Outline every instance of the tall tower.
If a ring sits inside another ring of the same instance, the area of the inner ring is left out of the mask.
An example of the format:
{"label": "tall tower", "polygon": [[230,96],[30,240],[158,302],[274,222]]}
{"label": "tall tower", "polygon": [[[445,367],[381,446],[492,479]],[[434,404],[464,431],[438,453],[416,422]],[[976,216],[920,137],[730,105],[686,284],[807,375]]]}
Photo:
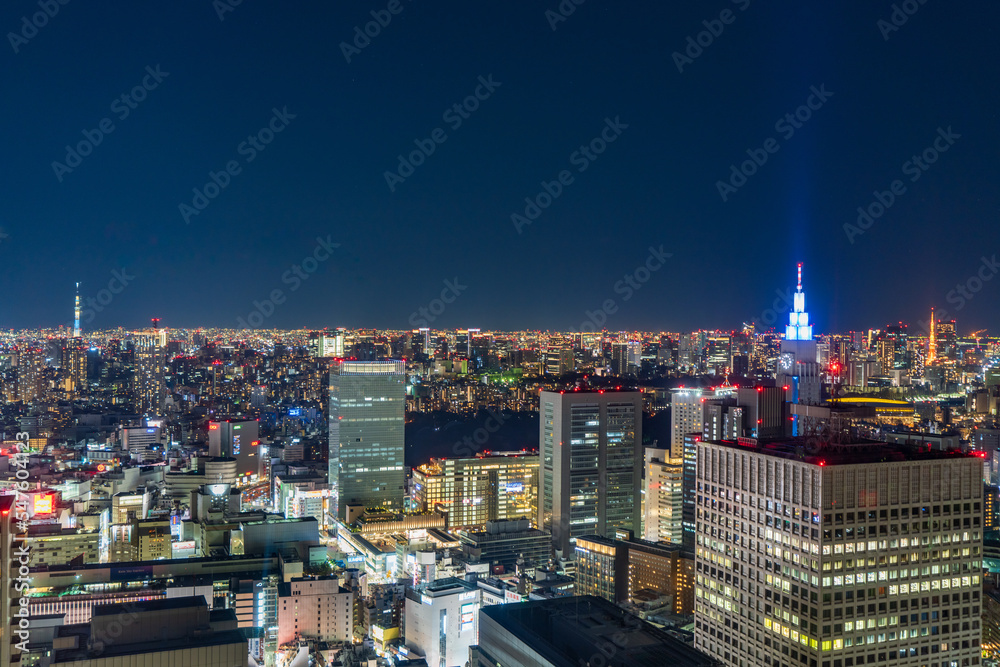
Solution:
{"label": "tall tower", "polygon": [[935,320],[934,309],[931,307],[931,314],[929,334],[928,352],[926,361],[926,365],[932,365],[936,360],[936,350],[937,346],[936,341],[936,324]]}
{"label": "tall tower", "polygon": [[[796,404],[816,405],[820,403],[822,392],[822,372],[817,353],[817,344],[813,337],[813,328],[809,321],[809,316],[805,309],[805,297],[802,285],[802,263],[797,266],[798,285],[793,300],[793,310],[789,314],[789,320],[784,338],[781,343],[778,367],[778,385],[786,388],[786,401]],[[793,435],[798,435],[800,431],[799,416],[794,414],[791,422]]]}
{"label": "tall tower", "polygon": [[396,511],[402,510],[405,484],[404,456],[405,369],[403,361],[348,361],[337,359],[330,367],[329,485],[331,493],[329,512],[332,518],[351,522],[355,512],[365,507],[381,507]]}
{"label": "tall tower", "polygon": [[74,314],[74,332],[73,337],[77,338],[81,337],[80,316],[81,318],[81,301],[79,293],[79,281],[76,284],[76,290]]}

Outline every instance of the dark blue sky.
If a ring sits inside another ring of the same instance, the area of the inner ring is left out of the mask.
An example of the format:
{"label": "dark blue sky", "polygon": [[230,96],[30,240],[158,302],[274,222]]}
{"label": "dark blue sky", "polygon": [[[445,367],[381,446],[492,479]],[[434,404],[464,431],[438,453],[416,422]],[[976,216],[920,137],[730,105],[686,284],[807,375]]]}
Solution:
{"label": "dark blue sky", "polygon": [[[963,300],[948,292],[976,275],[983,258],[1000,252],[997,105],[999,4],[928,1],[886,40],[876,22],[892,18],[892,2],[806,3],[719,0],[705,3],[585,2],[553,30],[545,14],[559,3],[437,3],[401,0],[402,10],[347,63],[340,44],[390,3],[280,3],[245,0],[220,20],[212,1],[97,6],[75,0],[25,40],[7,35],[2,67],[1,266],[4,283],[0,327],[51,326],[70,322],[74,280],[82,280],[84,296],[97,296],[119,270],[135,277],[92,316],[87,327],[140,326],[156,315],[168,326],[233,326],[277,289],[282,297],[264,326],[410,327],[412,314],[433,303],[449,279],[466,288],[430,324],[436,327],[577,328],[609,298],[616,306],[605,322],[609,329],[731,328],[762,313],[794,280],[794,262],[804,262],[809,305],[818,332],[924,319],[931,304],[951,311],[963,331],[996,326],[1000,277]],[[565,169],[574,179],[533,223],[517,230],[510,218]],[[844,228],[897,178],[906,186],[884,215],[850,243]],[[179,208],[233,159],[240,173],[187,225]],[[392,192],[384,173],[440,127],[447,138]],[[778,150],[724,202],[716,184],[773,137]],[[115,129],[60,182],[53,165],[107,117]],[[673,57],[725,10],[731,22],[680,73]],[[941,127],[960,135],[914,183],[903,164],[932,145]],[[812,86],[834,93],[788,138],[774,123],[807,102]],[[470,95],[489,75],[499,84],[457,128],[441,114]],[[285,107],[294,117],[251,162],[245,142]],[[618,283],[661,246],[670,256],[632,296]],[[572,153],[602,133],[607,117],[628,125],[593,162]],[[168,74],[124,119],[120,98],[157,67]],[[3,33],[22,33],[22,18],[40,11],[37,3],[18,0],[0,10]],[[317,236],[341,244],[303,280],[288,272],[317,249]]]}

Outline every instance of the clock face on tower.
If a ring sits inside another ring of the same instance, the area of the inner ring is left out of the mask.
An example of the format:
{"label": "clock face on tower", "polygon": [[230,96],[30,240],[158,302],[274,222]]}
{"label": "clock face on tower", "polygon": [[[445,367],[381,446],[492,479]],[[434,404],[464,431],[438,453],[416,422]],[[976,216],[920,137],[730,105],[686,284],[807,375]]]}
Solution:
{"label": "clock face on tower", "polygon": [[791,375],[794,363],[794,358],[792,354],[786,352],[781,354],[779,358],[779,366],[781,371]]}

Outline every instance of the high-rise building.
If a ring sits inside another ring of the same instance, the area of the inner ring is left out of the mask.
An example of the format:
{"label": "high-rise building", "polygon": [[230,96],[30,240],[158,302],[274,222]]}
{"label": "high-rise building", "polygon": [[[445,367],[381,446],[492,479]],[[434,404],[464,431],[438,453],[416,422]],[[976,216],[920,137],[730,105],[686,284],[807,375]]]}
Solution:
{"label": "high-rise building", "polygon": [[653,542],[662,541],[681,544],[683,531],[683,459],[671,459],[667,449],[647,447],[644,451],[645,465],[645,508],[644,535],[645,539]]}
{"label": "high-rise building", "polygon": [[448,516],[448,526],[451,530],[483,527],[487,521],[514,519],[525,517],[533,521],[537,519],[539,455],[511,452],[495,452],[467,458],[431,459],[430,463],[414,468],[412,472],[412,500],[417,509],[428,511],[441,511]]}
{"label": "high-rise building", "polygon": [[617,529],[638,531],[640,524],[640,496],[642,469],[642,397],[639,391],[592,390],[583,388],[572,391],[542,391],[540,395],[540,426],[541,476],[538,524],[540,528],[551,530],[555,547],[568,557],[575,537],[588,534],[611,535]]}
{"label": "high-rise building", "polygon": [[403,508],[405,474],[404,460],[405,369],[403,361],[360,361],[334,360],[330,368],[329,457],[330,514],[334,519],[347,520],[354,517],[348,513],[349,506],[359,511],[365,507],[382,507],[397,511]]}
{"label": "high-rise building", "polygon": [[684,436],[690,433],[701,433],[707,429],[711,433],[742,435],[744,416],[737,401],[733,400],[736,395],[737,388],[727,385],[708,389],[682,387],[671,391],[671,423],[670,458],[683,458]]}
{"label": "high-rise building", "polygon": [[878,665],[979,664],[982,537],[982,460],[973,456],[873,442],[819,446],[803,438],[757,444],[753,439],[698,443],[695,647],[734,667],[772,667],[776,665]]}
{"label": "high-rise building", "polygon": [[[817,343],[813,336],[813,327],[805,310],[805,295],[802,288],[802,263],[798,267],[798,285],[793,297],[793,308],[789,315],[789,323],[786,327],[785,336],[781,343],[777,372],[777,384],[785,389],[785,398],[788,402],[796,404],[815,405],[820,403],[822,395],[822,368],[818,361]],[[792,416],[791,431],[793,435],[798,435],[802,431],[797,414]]]}
{"label": "high-rise building", "polygon": [[958,355],[956,324],[955,320],[943,321],[939,320],[936,324],[936,359],[955,359]]}
{"label": "high-rise building", "polygon": [[164,379],[166,332],[156,329],[133,338],[135,360],[134,391],[134,400],[137,411],[142,414],[158,416],[162,414],[165,397],[165,383]]}

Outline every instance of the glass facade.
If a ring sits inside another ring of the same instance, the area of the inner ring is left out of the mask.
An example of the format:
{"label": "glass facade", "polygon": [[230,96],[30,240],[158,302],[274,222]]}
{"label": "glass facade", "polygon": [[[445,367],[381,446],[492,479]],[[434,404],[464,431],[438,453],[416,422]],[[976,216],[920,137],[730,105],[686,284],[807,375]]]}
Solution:
{"label": "glass facade", "polygon": [[405,479],[404,450],[405,372],[403,361],[349,361],[337,360],[330,367],[329,483],[330,487],[330,514],[339,519],[346,519],[346,507],[354,504],[402,511]]}

